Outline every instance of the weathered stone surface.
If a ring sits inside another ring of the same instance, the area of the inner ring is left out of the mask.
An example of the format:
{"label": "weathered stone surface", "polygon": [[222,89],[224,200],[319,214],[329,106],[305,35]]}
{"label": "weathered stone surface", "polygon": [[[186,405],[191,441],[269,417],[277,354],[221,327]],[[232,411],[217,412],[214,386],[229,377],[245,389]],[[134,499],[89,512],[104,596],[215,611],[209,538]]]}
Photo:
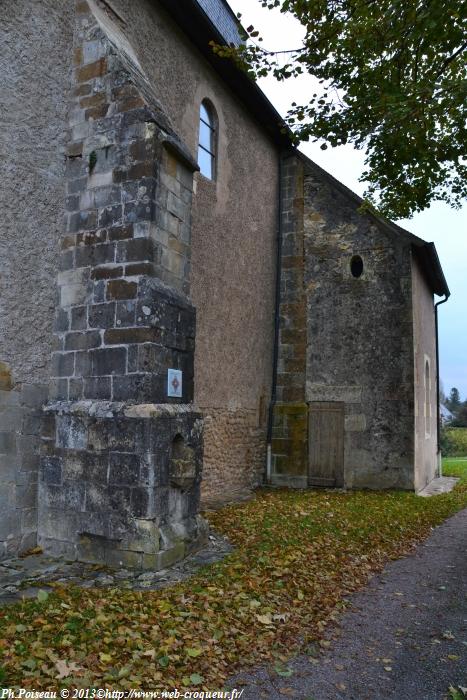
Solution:
{"label": "weathered stone surface", "polygon": [[134,568],[165,568],[205,542],[207,533],[203,520],[198,517],[202,460],[201,417],[188,406],[135,407],[134,417],[122,415],[129,410],[124,404],[103,404],[99,412],[95,402],[87,401],[73,406],[66,402],[49,408],[57,421],[56,440],[47,444],[47,453],[42,457],[39,511],[39,540],[49,552],[59,553],[65,551],[74,558]]}
{"label": "weathered stone surface", "polygon": [[[130,405],[151,402],[180,404],[192,400],[195,312],[187,296],[189,245],[153,239],[157,204],[168,211],[169,195],[163,182],[166,165],[157,121],[138,86],[141,76],[130,71],[127,58],[120,56],[91,13],[85,31],[78,21],[76,36],[76,81],[93,81],[94,93],[75,91],[70,118],[72,137],[66,173],[69,181],[67,227],[63,243],[63,269],[59,274],[60,306],[55,327],[57,338],[50,403],[46,412],[55,420],[55,430],[44,437],[39,497],[39,540],[47,552],[90,561],[134,568],[163,568],[185,556],[206,539],[206,526],[198,516],[202,458],[202,421],[191,406],[179,411],[153,411],[148,415],[124,412]],[[179,201],[171,200],[171,209],[189,226],[192,190],[187,190]],[[182,370],[182,397],[170,397],[167,384],[168,368]],[[169,278],[163,274],[164,264],[170,272]]]}

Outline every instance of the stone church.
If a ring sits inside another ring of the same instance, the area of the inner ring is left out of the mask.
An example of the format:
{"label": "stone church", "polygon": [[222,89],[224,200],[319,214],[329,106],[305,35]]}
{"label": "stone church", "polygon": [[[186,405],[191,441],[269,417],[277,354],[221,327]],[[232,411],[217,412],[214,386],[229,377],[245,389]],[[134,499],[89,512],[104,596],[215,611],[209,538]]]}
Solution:
{"label": "stone church", "polygon": [[201,544],[207,535],[199,504],[236,498],[260,484],[419,490],[435,477],[440,459],[437,435],[437,318],[434,294],[444,301],[450,295],[434,245],[360,209],[361,199],[291,146],[278,114],[255,83],[229,63],[214,55],[208,42],[238,43],[238,22],[225,0],[21,0],[1,6],[0,61],[3,84],[0,93],[1,220],[0,249],[0,558],[38,545],[53,555],[141,568],[164,568]]}

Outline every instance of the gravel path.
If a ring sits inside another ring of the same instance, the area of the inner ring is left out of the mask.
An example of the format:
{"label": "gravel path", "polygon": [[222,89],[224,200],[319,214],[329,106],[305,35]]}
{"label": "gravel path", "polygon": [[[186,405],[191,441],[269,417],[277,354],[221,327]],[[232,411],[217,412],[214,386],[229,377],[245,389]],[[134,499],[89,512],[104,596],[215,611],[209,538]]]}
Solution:
{"label": "gravel path", "polygon": [[290,677],[281,677],[272,669],[262,669],[236,677],[228,684],[232,687],[245,687],[242,700],[298,698],[304,700],[438,700],[448,697],[449,686],[467,686],[467,510],[463,510],[434,530],[430,537],[416,549],[414,554],[388,564],[382,574],[375,577],[365,589],[351,597],[351,609],[340,618],[340,624],[329,631],[330,647],[311,656],[299,656],[287,665],[293,672]]}

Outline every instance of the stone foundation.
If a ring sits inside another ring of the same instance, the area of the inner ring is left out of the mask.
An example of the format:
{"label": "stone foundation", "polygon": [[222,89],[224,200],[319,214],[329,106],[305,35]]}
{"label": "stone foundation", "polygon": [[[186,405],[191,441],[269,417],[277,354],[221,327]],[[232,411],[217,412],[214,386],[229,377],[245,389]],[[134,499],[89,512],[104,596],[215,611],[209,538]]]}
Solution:
{"label": "stone foundation", "polygon": [[14,386],[6,364],[0,362],[0,558],[23,552],[36,545],[37,531],[37,486],[41,432],[43,420],[41,409],[47,398],[47,387],[39,384],[24,384],[20,386]]}
{"label": "stone foundation", "polygon": [[106,402],[83,401],[73,404],[67,402],[50,405],[48,409],[55,421],[55,437],[45,441],[40,472],[39,501],[39,543],[49,554],[84,561],[141,569],[162,569],[179,560],[206,542],[207,526],[198,514],[202,461],[202,419],[187,405],[129,405]]}

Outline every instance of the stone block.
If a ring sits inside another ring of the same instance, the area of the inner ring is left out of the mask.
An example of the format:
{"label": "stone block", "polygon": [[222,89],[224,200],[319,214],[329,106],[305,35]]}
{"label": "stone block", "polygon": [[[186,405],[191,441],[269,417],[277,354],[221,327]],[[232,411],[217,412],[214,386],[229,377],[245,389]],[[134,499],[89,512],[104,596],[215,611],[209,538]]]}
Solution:
{"label": "stone block", "polygon": [[77,69],[76,74],[76,80],[83,83],[98,77],[102,76],[106,73],[107,67],[107,62],[105,57],[102,57],[97,60],[93,62],[81,67]]}
{"label": "stone block", "polygon": [[133,225],[128,225],[124,226],[120,226],[112,227],[108,229],[108,234],[109,240],[114,241],[118,241],[133,238],[134,233],[134,229]]}
{"label": "stone block", "polygon": [[132,343],[147,343],[162,342],[162,335],[159,329],[147,327],[137,327],[135,328],[111,328],[106,330],[104,334],[104,343],[107,345],[124,345]]}
{"label": "stone block", "polygon": [[308,381],[306,382],[306,397],[308,402],[319,401],[337,401],[347,403],[361,403],[362,399],[362,387],[360,386],[350,385],[346,386],[318,384]]}
{"label": "stone block", "polygon": [[84,385],[82,379],[71,378],[69,381],[69,401],[77,401],[83,398],[83,389]]}
{"label": "stone block", "polygon": [[54,323],[54,332],[63,332],[69,330],[70,323],[69,319],[69,315],[67,310],[58,308],[56,312],[56,315]]}
{"label": "stone block", "polygon": [[62,307],[66,307],[81,304],[85,302],[87,298],[87,287],[83,284],[70,284],[60,286],[60,303]]}
{"label": "stone block", "polygon": [[96,330],[91,331],[77,332],[68,333],[65,338],[65,350],[88,350],[94,348],[98,348],[101,344],[101,338],[100,333]]}
{"label": "stone block", "polygon": [[75,352],[75,375],[80,377],[87,376],[91,375],[91,359],[89,354],[87,351]]}
{"label": "stone block", "polygon": [[63,449],[82,450],[87,449],[88,439],[88,432],[86,422],[77,417],[64,415],[56,415],[56,426],[57,430],[56,437],[56,446]]}
{"label": "stone block", "polygon": [[123,262],[146,261],[151,262],[154,258],[154,244],[152,240],[147,238],[135,238],[124,241],[120,241],[117,245],[116,262]]}
{"label": "stone block", "polygon": [[130,282],[122,279],[118,280],[110,280],[107,285],[107,300],[119,300],[132,299],[136,298],[138,285],[134,282]]}
{"label": "stone block", "polygon": [[0,389],[0,406],[18,406],[20,403],[20,393],[16,391],[4,390]]}
{"label": "stone block", "polygon": [[38,520],[41,538],[49,538],[59,540],[68,540],[70,543],[76,541],[76,517],[71,513],[66,511],[64,512],[59,509],[51,509],[45,510],[40,507],[38,515]]}
{"label": "stone block", "polygon": [[126,357],[127,353],[126,348],[106,348],[90,351],[92,366],[92,376],[118,375],[126,374]]}
{"label": "stone block", "polygon": [[106,551],[106,543],[103,537],[85,535],[81,535],[77,547],[77,555],[80,561],[92,563],[98,563],[102,564],[106,561],[105,557]]}
{"label": "stone block", "polygon": [[[113,263],[115,258],[115,243],[100,243],[102,244],[77,247],[75,254],[75,263],[78,268],[91,266],[92,267],[109,263]],[[107,224],[99,222],[99,226],[104,226]]]}
{"label": "stone block", "polygon": [[112,386],[110,377],[89,377],[84,379],[83,384],[83,396],[88,399],[93,399],[110,400],[112,395]]}
{"label": "stone block", "polygon": [[108,566],[115,567],[120,567],[138,569],[142,569],[142,553],[130,551],[111,549],[106,549],[105,558],[105,562]]}
{"label": "stone block", "polygon": [[12,483],[15,481],[17,472],[19,468],[17,457],[12,455],[0,455],[0,470],[2,485],[8,482]]}
{"label": "stone block", "polygon": [[131,485],[139,483],[140,471],[140,459],[138,455],[125,453],[110,453],[109,483],[113,485]]}
{"label": "stone block", "polygon": [[128,452],[145,451],[146,442],[145,437],[146,426],[143,420],[130,420],[122,418],[115,418],[113,419],[98,419],[94,420],[89,423],[89,449],[95,451]]}
{"label": "stone block", "polygon": [[97,211],[93,210],[81,210],[81,211],[69,214],[68,213],[67,232],[70,233],[75,233],[80,231],[92,229],[97,226]]}
{"label": "stone block", "polygon": [[62,460],[60,457],[46,456],[41,459],[40,475],[42,482],[49,484],[60,484],[62,477]]}
{"label": "stone block", "polygon": [[182,541],[173,544],[170,549],[160,551],[157,555],[157,560],[156,569],[158,570],[167,568],[173,565],[184,558],[186,553],[185,543]]}
{"label": "stone block", "polygon": [[112,264],[109,264],[96,267],[91,271],[91,279],[96,280],[102,280],[113,279],[118,278],[123,276],[123,268],[124,267]]}
{"label": "stone block", "polygon": [[52,355],[51,372],[52,376],[59,377],[63,377],[72,376],[74,373],[74,366],[75,354],[72,352],[65,353],[55,353]]}
{"label": "stone block", "polygon": [[136,302],[132,300],[125,301],[117,302],[116,307],[116,311],[115,320],[116,326],[135,326],[135,318]]}
{"label": "stone block", "polygon": [[16,508],[21,509],[33,509],[37,507],[37,483],[34,483],[26,485],[16,485]]}
{"label": "stone block", "polygon": [[71,309],[71,318],[70,329],[75,331],[78,330],[82,330],[86,329],[87,325],[87,306],[78,306]]}
{"label": "stone block", "polygon": [[146,201],[128,202],[124,204],[124,224],[134,224],[141,221],[151,221],[154,219],[155,205],[154,201],[150,200]]}
{"label": "stone block", "polygon": [[[84,510],[85,498],[85,484],[79,482],[63,480],[61,485],[47,484],[40,482],[39,489],[39,503],[41,508],[58,510],[62,510],[64,514],[63,518],[68,517],[68,512],[81,512]],[[71,541],[75,536],[75,532],[71,538],[70,536]]]}
{"label": "stone block", "polygon": [[148,488],[138,486],[134,486],[131,490],[131,511],[133,516],[137,518],[145,518],[153,516],[153,506]]}
{"label": "stone block", "polygon": [[111,328],[114,326],[115,318],[115,302],[107,303],[89,306],[89,326],[92,328]]}
{"label": "stone block", "polygon": [[33,531],[34,537],[37,541],[37,508],[33,508],[29,509],[23,509],[21,512],[21,532],[29,532]]}
{"label": "stone block", "polygon": [[23,409],[16,406],[2,406],[0,403],[0,432],[13,432],[21,430],[23,419]]}
{"label": "stone block", "polygon": [[115,377],[113,381],[113,396],[115,401],[128,401],[136,403],[140,402],[142,403],[163,402],[166,397],[166,391],[165,378],[156,375],[148,374],[131,374],[133,375]]}
{"label": "stone block", "polygon": [[42,434],[43,421],[43,417],[41,413],[29,412],[25,412],[23,417],[22,426],[22,432],[24,435],[39,436]]}
{"label": "stone block", "polygon": [[18,547],[18,551],[20,554],[24,553],[28,551],[37,545],[37,533],[35,530],[31,532],[22,533],[20,542]]}
{"label": "stone block", "polygon": [[[122,207],[120,204],[105,207],[99,210],[98,219],[98,223],[99,227],[110,227],[118,225],[122,223],[123,212]],[[113,257],[112,260],[106,260],[109,262],[113,261]]]}
{"label": "stone block", "polygon": [[10,454],[12,455],[16,454],[16,438],[13,432],[0,432],[0,454]]}

